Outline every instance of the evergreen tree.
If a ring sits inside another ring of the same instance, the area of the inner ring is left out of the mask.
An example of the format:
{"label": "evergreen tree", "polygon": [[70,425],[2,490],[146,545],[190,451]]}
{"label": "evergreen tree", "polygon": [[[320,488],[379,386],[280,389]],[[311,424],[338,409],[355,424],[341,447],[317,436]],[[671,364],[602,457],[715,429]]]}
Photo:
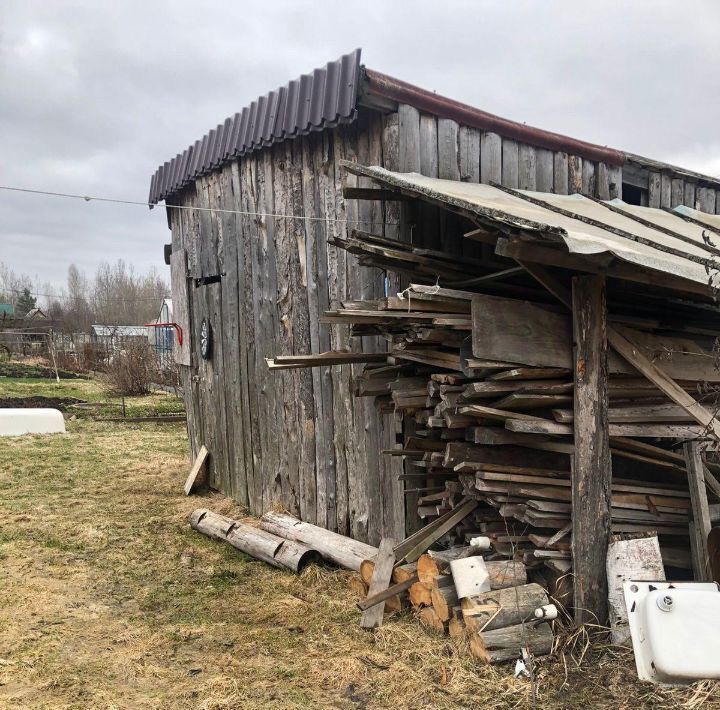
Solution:
{"label": "evergreen tree", "polygon": [[22,317],[36,307],[36,299],[31,293],[29,289],[25,288],[17,301],[15,310],[18,317]]}

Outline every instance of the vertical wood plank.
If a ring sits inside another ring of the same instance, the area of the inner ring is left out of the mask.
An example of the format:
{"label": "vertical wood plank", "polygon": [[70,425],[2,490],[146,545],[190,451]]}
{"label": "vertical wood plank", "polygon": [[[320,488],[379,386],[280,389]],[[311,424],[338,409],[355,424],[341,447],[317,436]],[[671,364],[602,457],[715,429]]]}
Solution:
{"label": "vertical wood plank", "polygon": [[[259,232],[257,218],[245,213],[241,218],[241,226],[243,238],[242,248],[238,252],[239,268],[245,293],[243,313],[244,323],[243,345],[245,349],[245,363],[246,405],[249,415],[252,461],[252,480],[248,482],[251,512],[259,516],[263,511],[263,491],[264,485],[263,470],[264,462],[263,455],[264,423],[262,416],[260,387],[263,380],[258,378],[261,374],[259,362],[262,358],[262,338],[259,332],[263,326],[260,319],[260,299]],[[246,213],[257,211],[257,191],[255,177],[257,169],[257,156],[251,155],[242,159],[239,168],[241,191],[241,210]]]}
{"label": "vertical wood plank", "polygon": [[245,445],[245,421],[242,403],[242,375],[240,341],[238,250],[239,242],[239,215],[231,213],[237,206],[232,164],[226,164],[219,177],[220,195],[220,206],[224,211],[219,214],[222,239],[224,275],[221,282],[221,295],[223,315],[223,349],[227,412],[226,428],[228,441],[230,495],[244,506],[249,506]]}
{"label": "vertical wood plank", "polygon": [[671,179],[669,175],[661,174],[660,193],[660,207],[667,208],[671,206]]}
{"label": "vertical wood plank", "polygon": [[567,195],[569,191],[568,179],[569,175],[568,164],[568,157],[567,153],[559,151],[554,153],[553,160],[553,190],[555,194]]}
{"label": "vertical wood plank", "polygon": [[524,144],[519,144],[518,172],[518,189],[535,191],[537,183],[537,160],[536,151],[534,147]]}
{"label": "vertical wood plank", "polygon": [[696,441],[684,443],[684,450],[691,503],[692,522],[690,532],[693,543],[692,547],[693,559],[692,559],[695,582],[712,581],[708,551],[708,536],[712,527],[706,489],[704,473],[704,465],[698,445]]}
{"label": "vertical wood plank", "polygon": [[460,181],[460,177],[458,140],[459,128],[458,123],[450,119],[438,118],[438,178],[445,179]]}
{"label": "vertical wood plank", "polygon": [[649,174],[648,189],[648,206],[652,208],[661,208],[661,175],[657,172],[652,172]]}
{"label": "vertical wood plank", "polygon": [[491,182],[502,183],[502,140],[499,135],[491,132],[486,132],[481,134],[480,155],[480,183],[487,184]]}
{"label": "vertical wood plank", "polygon": [[[253,336],[251,320],[248,316],[252,310],[251,302],[253,297],[252,284],[250,275],[251,267],[247,256],[248,252],[249,235],[246,225],[246,217],[236,214],[236,243],[235,250],[237,262],[238,316],[239,383],[240,415],[242,422],[243,451],[247,494],[247,504],[252,513],[254,508],[254,446],[252,434],[253,408],[250,404],[250,381],[254,379],[254,372],[249,367],[248,343],[252,342]],[[231,164],[234,209],[243,210],[242,188],[243,184],[241,164],[237,161]]]}
{"label": "vertical wood plank", "polygon": [[583,193],[583,182],[582,178],[583,160],[580,156],[571,155],[568,159],[568,194]]}
{"label": "vertical wood plank", "polygon": [[438,132],[437,117],[426,114],[420,114],[420,172],[423,176],[438,178]]}
{"label": "vertical wood plank", "polygon": [[596,193],[598,198],[602,200],[610,200],[610,178],[607,163],[599,162],[597,167],[596,180]]}
{"label": "vertical wood plank", "polygon": [[573,334],[575,345],[574,372],[575,389],[574,400],[574,436],[575,448],[572,471],[572,497],[573,515],[572,546],[574,577],[574,601],[576,621],[605,624],[607,620],[607,594],[606,561],[608,540],[611,528],[611,465],[608,426],[607,314],[604,276],[576,276],[572,278]]}
{"label": "vertical wood plank", "polygon": [[694,208],[695,202],[695,184],[686,180],[684,187],[683,202],[682,204],[689,207]]}
{"label": "vertical wood plank", "polygon": [[618,166],[608,166],[608,179],[609,183],[608,187],[609,195],[609,199],[616,199],[614,198],[622,199],[622,168]]}
{"label": "vertical wood plank", "polygon": [[399,130],[399,158],[401,172],[420,172],[421,168],[420,155],[420,119],[419,112],[412,106],[401,104],[398,108]]}
{"label": "vertical wood plank", "polygon": [[460,177],[461,181],[476,183],[480,182],[480,133],[477,129],[464,126],[460,126],[459,131],[459,157]]}
{"label": "vertical wood plank", "polygon": [[683,204],[684,196],[684,182],[682,179],[674,178],[671,181],[671,202],[670,206],[674,208],[675,207]]}
{"label": "vertical wood plank", "polygon": [[706,194],[706,198],[705,205],[706,209],[704,211],[710,214],[715,214],[716,196],[716,190],[708,187]]}
{"label": "vertical wood plank", "polygon": [[582,165],[582,194],[590,196],[596,196],[596,170],[595,163],[588,160],[583,160]]}
{"label": "vertical wood plank", "polygon": [[[339,149],[342,158],[342,139],[337,129],[331,132],[323,132],[313,147],[313,164],[321,167],[313,173],[317,186],[320,214],[327,219],[325,230],[319,233],[324,240],[327,263],[326,295],[321,291],[321,298],[325,297],[332,308],[336,308],[348,295],[347,275],[349,263],[357,269],[355,258],[326,241],[330,237],[344,237],[347,233],[347,223],[337,220],[346,217],[345,204],[341,192],[341,175],[336,165],[336,153]],[[354,470],[354,453],[351,449],[352,415],[351,371],[349,366],[329,367],[332,386],[332,398],[323,406],[332,408],[332,441],[335,453],[336,529],[342,534],[348,535],[352,533],[350,522],[349,476]],[[332,349],[350,349],[349,329],[336,326],[321,325],[321,338],[323,330],[327,331]],[[323,479],[318,475],[317,486],[321,487]],[[324,518],[319,518],[317,524],[322,526]],[[323,514],[318,504],[318,516]]]}
{"label": "vertical wood plank", "polygon": [[536,191],[550,193],[553,191],[553,152],[545,149],[536,149],[537,162],[536,163]]}
{"label": "vertical wood plank", "polygon": [[510,188],[517,189],[519,184],[519,157],[518,142],[503,138],[502,143],[502,185]]}

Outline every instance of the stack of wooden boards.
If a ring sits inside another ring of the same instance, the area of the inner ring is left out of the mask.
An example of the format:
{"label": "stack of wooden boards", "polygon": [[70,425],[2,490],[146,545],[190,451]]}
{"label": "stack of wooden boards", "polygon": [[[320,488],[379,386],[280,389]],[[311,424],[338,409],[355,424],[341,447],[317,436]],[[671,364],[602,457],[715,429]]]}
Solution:
{"label": "stack of wooden boards", "polygon": [[[571,474],[574,396],[572,323],[567,310],[518,266],[487,273],[487,264],[355,232],[349,239],[334,242],[359,257],[362,264],[395,271],[412,281],[400,294],[372,301],[349,302],[325,315],[325,322],[347,324],[354,335],[381,335],[388,343],[387,363],[368,363],[356,380],[355,395],[374,397],[379,408],[403,416],[405,437],[403,446],[384,453],[405,458],[406,499],[422,521],[433,521],[453,510],[460,500],[471,497],[480,503],[472,515],[437,542],[444,546],[463,545],[473,536],[488,535],[496,558],[522,560],[535,579],[566,600],[569,592],[567,576],[571,569]],[[691,563],[689,524],[690,499],[685,458],[674,448],[684,440],[702,438],[707,432],[685,408],[676,404],[619,355],[609,351],[609,412],[612,464],[612,533],[657,533],[670,578],[687,576]],[[686,391],[712,411],[718,404],[712,384],[720,381],[712,350],[714,334],[720,331],[717,311],[671,299],[661,320],[651,293],[636,293],[632,299],[620,292],[608,301],[612,326]],[[705,477],[711,502],[720,492],[718,465],[706,464]]]}

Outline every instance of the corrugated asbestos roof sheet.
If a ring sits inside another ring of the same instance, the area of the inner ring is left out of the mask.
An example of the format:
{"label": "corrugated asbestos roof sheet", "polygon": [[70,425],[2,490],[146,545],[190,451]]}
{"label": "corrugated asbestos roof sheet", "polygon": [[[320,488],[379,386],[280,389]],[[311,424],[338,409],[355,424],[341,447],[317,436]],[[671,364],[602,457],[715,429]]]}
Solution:
{"label": "corrugated asbestos roof sheet", "polygon": [[672,213],[659,209],[635,206],[616,199],[606,203],[579,195],[561,195],[506,189],[488,185],[427,178],[415,173],[394,173],[379,167],[365,167],[344,161],[343,166],[350,172],[369,177],[383,186],[438,203],[443,203],[456,210],[479,218],[482,223],[519,229],[538,238],[532,244],[564,243],[570,253],[594,257],[608,254],[630,264],[708,286],[709,279],[708,267],[717,269],[720,262],[720,249],[705,241],[712,229],[714,239],[720,242],[720,218],[683,207],[678,208]]}
{"label": "corrugated asbestos roof sheet", "polygon": [[149,202],[155,204],[181,189],[197,178],[217,168],[226,161],[280,141],[355,120],[360,70],[361,49],[350,53],[259,98],[215,128],[176,157],[160,166],[151,179]]}

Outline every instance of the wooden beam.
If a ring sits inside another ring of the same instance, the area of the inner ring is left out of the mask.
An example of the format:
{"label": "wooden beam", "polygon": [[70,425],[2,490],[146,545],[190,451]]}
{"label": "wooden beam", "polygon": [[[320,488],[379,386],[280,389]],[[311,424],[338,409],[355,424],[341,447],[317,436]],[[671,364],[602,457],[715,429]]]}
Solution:
{"label": "wooden beam", "polygon": [[626,330],[611,326],[607,331],[607,338],[613,349],[617,352],[661,390],[668,397],[687,411],[691,418],[707,429],[708,433],[720,440],[720,424],[712,412],[706,409],[647,357],[642,353],[640,349],[625,337]]}
{"label": "wooden beam", "polygon": [[209,453],[206,447],[202,445],[194,462],[184,486],[184,493],[188,496],[205,483],[207,475],[207,467],[206,465]]}
{"label": "wooden beam", "polygon": [[[382,538],[374,565],[373,573],[368,594],[368,598],[374,597],[388,588],[392,576],[395,559],[394,549],[395,543],[391,538]],[[385,603],[385,599],[363,610],[360,626],[366,629],[376,628],[382,625]]]}
{"label": "wooden beam", "polygon": [[712,525],[705,485],[704,472],[704,467],[698,443],[694,441],[685,444],[684,449],[691,503],[692,519],[690,530],[692,558],[694,577],[696,582],[712,581],[709,563],[708,546],[708,538]]}
{"label": "wooden beam", "polygon": [[572,282],[573,334],[575,345],[574,372],[575,385],[574,454],[572,477],[572,506],[573,510],[572,545],[574,573],[574,596],[575,618],[578,623],[595,623],[604,625],[607,620],[607,592],[606,561],[608,540],[611,530],[611,464],[608,424],[607,317],[605,279],[600,276],[574,276]]}

